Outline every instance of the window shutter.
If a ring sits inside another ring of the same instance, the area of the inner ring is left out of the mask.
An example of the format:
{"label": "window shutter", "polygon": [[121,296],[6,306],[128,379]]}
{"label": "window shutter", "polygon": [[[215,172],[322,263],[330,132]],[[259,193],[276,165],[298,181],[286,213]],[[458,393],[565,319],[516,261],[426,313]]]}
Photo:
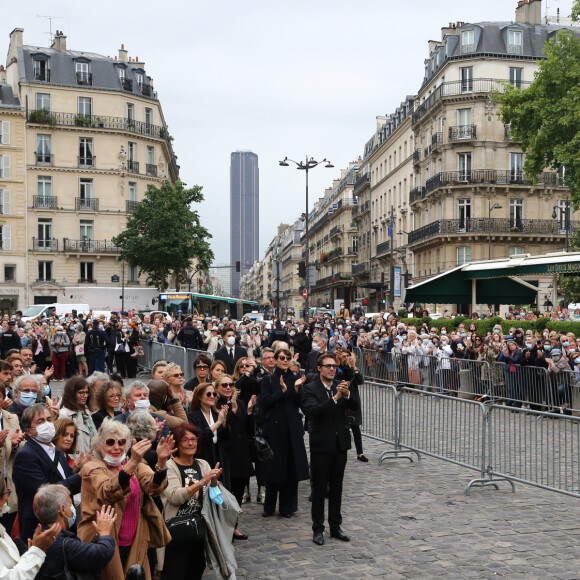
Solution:
{"label": "window shutter", "polygon": [[6,225],[2,227],[2,249],[5,250],[11,250],[11,226]]}
{"label": "window shutter", "polygon": [[1,128],[0,143],[5,144],[10,144],[10,122],[8,121],[2,121],[1,126]]}
{"label": "window shutter", "polygon": [[10,157],[6,155],[1,156],[2,162],[2,175],[1,175],[3,179],[10,179]]}
{"label": "window shutter", "polygon": [[11,215],[11,194],[10,190],[0,190],[1,194],[0,201],[2,205],[2,214],[7,215]]}

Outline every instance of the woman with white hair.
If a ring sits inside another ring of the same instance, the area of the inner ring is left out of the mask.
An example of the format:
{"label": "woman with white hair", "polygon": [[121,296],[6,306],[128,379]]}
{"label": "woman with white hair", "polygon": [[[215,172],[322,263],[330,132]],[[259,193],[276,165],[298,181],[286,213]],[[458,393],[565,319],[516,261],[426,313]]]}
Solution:
{"label": "woman with white hair", "polygon": [[52,353],[52,361],[54,369],[54,380],[63,380],[65,376],[66,363],[69,355],[70,338],[61,325],[56,325],[55,332],[51,339]]}
{"label": "woman with white hair", "polygon": [[[152,443],[148,438],[131,444],[129,427],[118,421],[104,421],[93,441],[92,449],[95,459],[85,464],[81,472],[82,482],[81,494],[82,520],[78,527],[78,537],[86,542],[90,542],[94,534],[93,522],[104,505],[111,505],[118,515],[112,534],[116,545],[113,558],[102,572],[102,580],[118,580],[125,577],[129,567],[134,564],[141,564],[145,570],[147,579],[151,578],[147,552],[150,543],[157,547],[165,545],[170,539],[162,518],[149,496],[159,496],[167,485],[167,459],[172,456],[173,440],[171,436],[159,440],[156,451],[157,463],[154,472],[142,459],[151,448]],[[156,539],[152,538],[151,533],[155,533]]]}

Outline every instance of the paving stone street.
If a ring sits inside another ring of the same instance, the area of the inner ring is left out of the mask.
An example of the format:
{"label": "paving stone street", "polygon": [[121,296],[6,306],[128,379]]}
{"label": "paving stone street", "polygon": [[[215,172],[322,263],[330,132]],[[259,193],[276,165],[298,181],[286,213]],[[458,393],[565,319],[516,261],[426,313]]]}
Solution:
{"label": "paving stone street", "polygon": [[[291,519],[261,517],[261,506],[253,502],[245,505],[239,527],[250,536],[249,542],[236,542],[238,578],[313,578],[317,579],[348,578],[376,578],[395,579],[418,578],[554,578],[564,580],[580,578],[580,557],[577,550],[580,540],[580,500],[575,498],[518,484],[514,495],[508,483],[500,484],[500,489],[474,489],[469,497],[463,494],[464,487],[477,473],[449,463],[424,456],[419,464],[392,460],[377,466],[379,454],[389,446],[364,438],[365,452],[371,461],[366,464],[356,461],[354,450],[349,453],[343,503],[343,530],[351,536],[351,543],[345,543],[332,539],[325,532],[325,545],[319,548],[312,541],[308,482],[301,482],[299,490],[299,513]],[[257,490],[252,487],[253,500]]]}

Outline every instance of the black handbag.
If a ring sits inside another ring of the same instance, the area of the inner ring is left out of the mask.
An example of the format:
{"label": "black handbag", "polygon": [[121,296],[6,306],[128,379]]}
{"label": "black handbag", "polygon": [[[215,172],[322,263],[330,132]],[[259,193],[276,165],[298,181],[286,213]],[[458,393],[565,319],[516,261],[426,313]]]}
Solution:
{"label": "black handbag", "polygon": [[48,577],[52,580],[101,580],[101,570],[94,571],[74,572],[70,572],[66,558],[65,547],[66,539],[63,539],[62,544],[63,566],[63,571],[56,575]]}
{"label": "black handbag", "polygon": [[263,438],[262,433],[260,428],[257,428],[255,435],[253,439],[253,443],[256,453],[257,457],[260,462],[268,462],[272,460],[274,456],[274,453],[270,446],[268,442]]}
{"label": "black handbag", "polygon": [[[194,512],[174,516],[165,521],[166,526],[170,533],[172,538],[170,545],[175,546],[182,546],[189,545],[193,542],[203,540],[206,531],[205,522],[200,512]],[[182,510],[180,509],[179,514]]]}

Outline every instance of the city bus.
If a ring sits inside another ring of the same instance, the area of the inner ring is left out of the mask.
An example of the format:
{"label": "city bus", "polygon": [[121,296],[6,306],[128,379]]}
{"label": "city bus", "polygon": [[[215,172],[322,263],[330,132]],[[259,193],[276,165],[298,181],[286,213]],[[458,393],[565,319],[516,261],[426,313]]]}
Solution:
{"label": "city bus", "polygon": [[158,303],[158,309],[164,311],[168,312],[171,316],[175,317],[180,309],[184,313],[222,317],[227,314],[229,318],[239,320],[243,318],[243,315],[258,311],[259,303],[235,298],[184,292],[168,292],[159,294]]}

